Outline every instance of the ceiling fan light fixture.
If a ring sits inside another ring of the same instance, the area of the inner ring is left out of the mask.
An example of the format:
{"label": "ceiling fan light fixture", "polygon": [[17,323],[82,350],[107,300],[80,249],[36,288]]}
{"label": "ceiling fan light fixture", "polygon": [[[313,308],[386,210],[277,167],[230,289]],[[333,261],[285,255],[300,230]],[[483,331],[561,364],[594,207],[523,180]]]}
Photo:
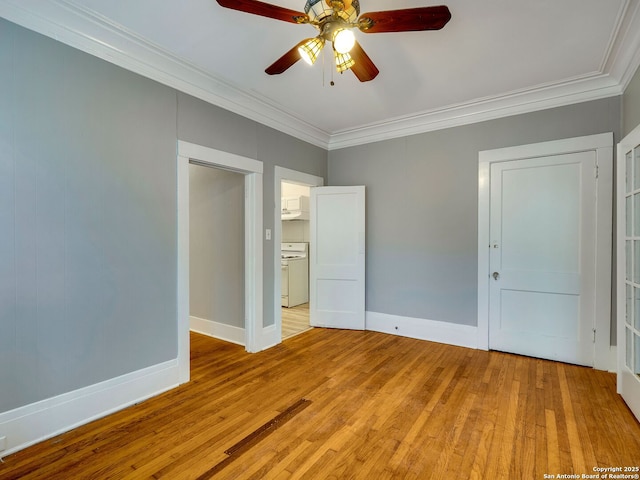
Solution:
{"label": "ceiling fan light fixture", "polygon": [[312,22],[316,21],[320,22],[324,19],[329,17],[332,15],[333,11],[330,5],[323,0],[307,0],[304,9],[304,11]]}
{"label": "ceiling fan light fixture", "polygon": [[335,50],[334,54],[336,66],[336,70],[341,73],[355,65],[355,62],[351,56],[347,53],[341,53]]}
{"label": "ceiling fan light fixture", "polygon": [[317,37],[306,40],[298,49],[300,56],[307,64],[312,65],[314,64],[318,56],[324,45],[324,40],[320,37]]}
{"label": "ceiling fan light fixture", "polygon": [[352,31],[348,29],[340,29],[335,32],[333,39],[333,44],[335,51],[341,54],[345,54],[351,51],[355,43],[355,37]]}

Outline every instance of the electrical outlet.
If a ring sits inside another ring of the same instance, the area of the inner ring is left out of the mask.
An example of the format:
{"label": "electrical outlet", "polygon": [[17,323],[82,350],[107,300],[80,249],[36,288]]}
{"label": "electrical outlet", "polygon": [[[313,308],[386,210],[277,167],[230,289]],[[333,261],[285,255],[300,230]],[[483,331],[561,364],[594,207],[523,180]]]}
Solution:
{"label": "electrical outlet", "polygon": [[0,452],[6,450],[6,436],[2,436],[1,438],[0,436]]}

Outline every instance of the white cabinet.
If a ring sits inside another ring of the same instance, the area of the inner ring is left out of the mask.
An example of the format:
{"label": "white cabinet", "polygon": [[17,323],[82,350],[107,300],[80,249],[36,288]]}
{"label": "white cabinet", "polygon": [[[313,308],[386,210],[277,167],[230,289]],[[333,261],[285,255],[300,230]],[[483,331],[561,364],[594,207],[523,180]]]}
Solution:
{"label": "white cabinet", "polygon": [[292,259],[282,262],[281,267],[281,305],[285,307],[293,307],[308,302],[308,294],[309,290],[308,283],[308,262],[306,257],[302,259]]}
{"label": "white cabinet", "polygon": [[281,197],[281,206],[282,210],[295,211],[309,211],[309,196],[297,195],[297,196]]}
{"label": "white cabinet", "polygon": [[298,195],[296,196],[281,197],[281,206],[282,220],[309,220],[309,196]]}

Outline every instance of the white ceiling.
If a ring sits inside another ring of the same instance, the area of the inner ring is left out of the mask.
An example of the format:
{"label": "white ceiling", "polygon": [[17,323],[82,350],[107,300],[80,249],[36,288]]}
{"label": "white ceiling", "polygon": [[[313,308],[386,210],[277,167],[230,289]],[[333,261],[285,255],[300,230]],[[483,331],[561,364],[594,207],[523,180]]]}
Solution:
{"label": "white ceiling", "polygon": [[[395,0],[360,0],[362,12],[447,4],[453,19],[440,31],[370,34],[355,31],[358,40],[381,72],[372,82],[360,83],[352,73],[336,74],[328,62],[310,67],[300,61],[280,76],[268,76],[263,70],[302,39],[316,35],[312,26],[292,24],[223,8],[214,0],[0,0],[0,16],[221,106],[325,148],[336,148],[550,107],[621,94],[640,62],[640,0]],[[305,0],[269,0],[275,4],[302,12]]]}

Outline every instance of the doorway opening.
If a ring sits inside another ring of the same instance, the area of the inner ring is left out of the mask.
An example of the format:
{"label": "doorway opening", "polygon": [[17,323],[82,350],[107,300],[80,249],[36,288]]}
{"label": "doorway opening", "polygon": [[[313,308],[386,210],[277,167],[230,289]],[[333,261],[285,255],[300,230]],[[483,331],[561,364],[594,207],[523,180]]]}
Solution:
{"label": "doorway opening", "polygon": [[245,345],[244,290],[244,176],[237,172],[199,163],[192,160],[189,165],[190,211],[190,266],[190,296],[189,300],[190,330],[240,345]]}
{"label": "doorway opening", "polygon": [[611,369],[613,355],[610,345],[611,320],[612,156],[613,134],[607,133],[480,152],[478,176],[478,348],[502,350],[536,357],[588,365],[605,370]]}
{"label": "doorway opening", "polygon": [[244,192],[244,284],[244,336],[243,343],[248,353],[263,350],[265,342],[262,310],[263,300],[263,293],[262,194],[262,162],[183,141],[178,141],[177,150],[177,223],[178,227],[177,242],[177,329],[179,383],[185,383],[189,381],[190,350],[189,346],[190,316],[190,166],[193,163],[243,174]]}
{"label": "doorway opening", "polygon": [[309,208],[310,189],[317,186],[322,186],[324,182],[323,178],[297,171],[275,166],[274,192],[276,207],[274,214],[274,271],[276,275],[274,282],[274,320],[278,343],[310,329],[309,318],[310,305],[309,286],[309,252],[314,248],[310,237]]}
{"label": "doorway opening", "polygon": [[281,291],[282,325],[281,334],[283,340],[292,337],[310,329],[309,312],[309,252],[310,232],[309,209],[310,189],[309,185],[304,185],[281,181],[281,229],[282,233],[281,244]]}

